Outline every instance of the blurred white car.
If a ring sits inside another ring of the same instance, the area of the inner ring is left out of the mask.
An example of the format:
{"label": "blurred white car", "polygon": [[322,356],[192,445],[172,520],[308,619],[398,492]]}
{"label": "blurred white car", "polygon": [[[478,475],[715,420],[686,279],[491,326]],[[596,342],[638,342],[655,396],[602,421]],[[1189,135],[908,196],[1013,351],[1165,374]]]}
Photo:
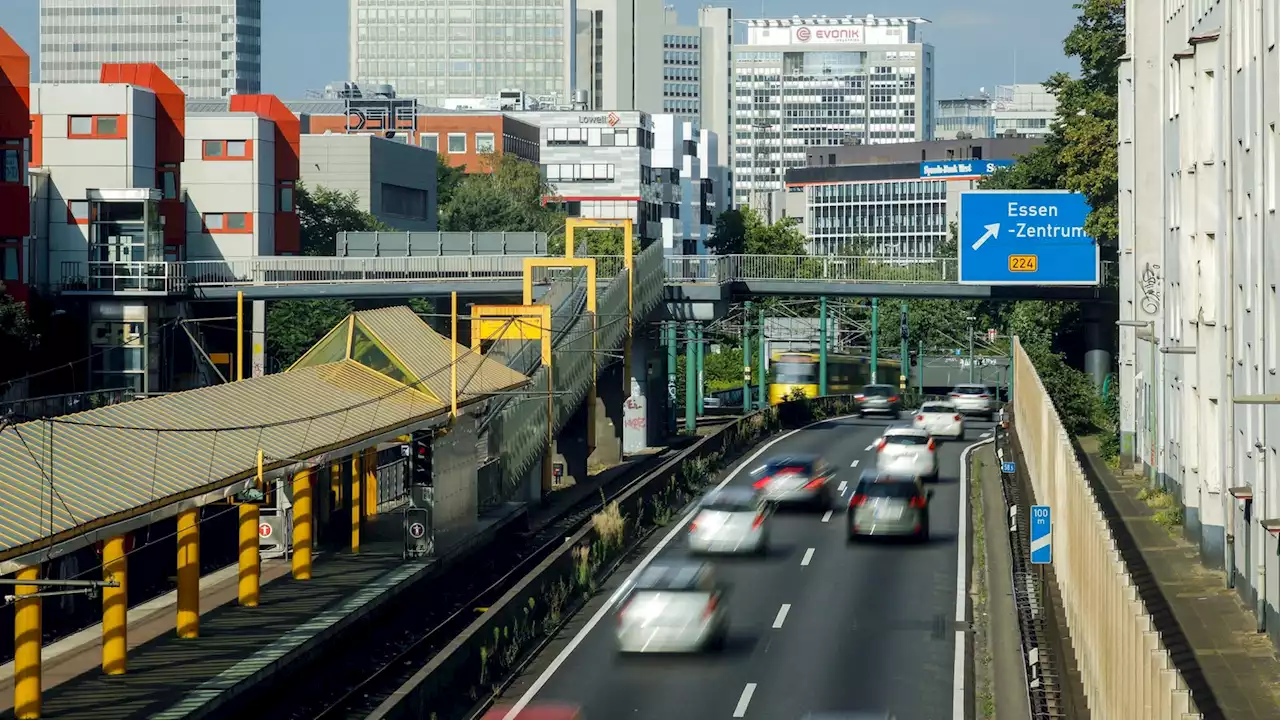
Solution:
{"label": "blurred white car", "polygon": [[993,392],[985,386],[977,384],[959,384],[950,393],[950,400],[962,414],[984,415],[988,420],[992,419],[996,409],[996,400]]}
{"label": "blurred white car", "polygon": [[894,475],[912,475],[926,481],[936,481],[938,477],[938,465],[936,455],[936,443],[927,431],[913,427],[895,427],[887,430],[877,443],[877,471]]}
{"label": "blurred white car", "polygon": [[918,413],[914,416],[913,427],[924,430],[933,438],[958,440],[964,437],[964,418],[956,406],[949,402],[925,402]]}
{"label": "blurred white car", "polygon": [[697,553],[749,553],[762,554],[767,551],[769,528],[769,508],[761,492],[751,487],[728,487],[710,492],[699,502],[697,514],[688,527],[688,544],[690,551]]}
{"label": "blurred white car", "polygon": [[694,653],[722,647],[728,631],[728,618],[724,602],[724,590],[718,582],[712,566],[707,562],[668,561],[655,563],[644,569],[626,595],[617,613],[618,622],[616,633],[619,651],[623,653]]}

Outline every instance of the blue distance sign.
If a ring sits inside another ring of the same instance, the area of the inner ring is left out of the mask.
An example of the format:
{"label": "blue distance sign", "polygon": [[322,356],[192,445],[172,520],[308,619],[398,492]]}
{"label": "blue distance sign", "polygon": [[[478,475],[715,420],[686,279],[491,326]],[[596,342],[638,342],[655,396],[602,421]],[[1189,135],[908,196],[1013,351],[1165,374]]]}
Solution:
{"label": "blue distance sign", "polygon": [[1032,564],[1050,564],[1052,560],[1052,520],[1051,507],[1044,505],[1037,505],[1031,507],[1030,532],[1030,551]]}
{"label": "blue distance sign", "polygon": [[1100,252],[1096,241],[1085,233],[1084,226],[1090,209],[1083,195],[1062,190],[1030,191],[979,190],[960,193],[958,280],[962,284],[1009,285],[1098,285],[1100,280]]}
{"label": "blue distance sign", "polygon": [[1005,474],[1014,474],[1016,471],[1016,462],[1012,461],[1005,461],[1001,463],[1001,472]]}
{"label": "blue distance sign", "polygon": [[984,177],[992,174],[999,169],[1011,166],[1016,162],[1012,160],[949,160],[945,161],[932,161],[920,163],[920,179],[968,179]]}

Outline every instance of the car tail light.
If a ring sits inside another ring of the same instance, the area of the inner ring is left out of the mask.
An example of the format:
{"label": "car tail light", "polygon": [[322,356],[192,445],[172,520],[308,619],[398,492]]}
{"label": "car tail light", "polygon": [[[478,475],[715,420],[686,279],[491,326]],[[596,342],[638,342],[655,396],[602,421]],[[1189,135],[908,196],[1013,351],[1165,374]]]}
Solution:
{"label": "car tail light", "polygon": [[984,393],[977,396],[980,398],[985,399],[986,399],[990,397],[988,394]]}
{"label": "car tail light", "polygon": [[936,441],[931,437],[928,443],[927,448],[930,452],[936,451]]}
{"label": "car tail light", "polygon": [[855,399],[856,400],[861,400],[866,399],[864,395],[860,393],[854,395]]}
{"label": "car tail light", "polygon": [[887,445],[887,438],[881,438],[877,444],[876,448],[877,452],[882,452]]}
{"label": "car tail light", "polygon": [[752,525],[752,529],[756,529],[760,528],[764,521],[765,517],[763,514],[757,514],[754,519]]}
{"label": "car tail light", "polygon": [[917,422],[922,422],[926,419],[924,415],[917,415],[915,419],[916,419]]}
{"label": "car tail light", "polygon": [[708,601],[703,614],[704,620],[709,618],[716,609],[718,605],[718,596],[712,595]]}
{"label": "car tail light", "polygon": [[962,416],[958,414],[956,414],[953,419],[958,422],[962,420]]}
{"label": "car tail light", "polygon": [[958,393],[951,393],[950,396],[952,398],[958,398],[962,396]]}
{"label": "car tail light", "polygon": [[810,490],[820,488],[825,482],[827,478],[820,477],[810,481],[810,482],[806,484],[805,488]]}
{"label": "car tail light", "polygon": [[888,402],[897,402],[899,399],[899,397],[895,395],[888,398]]}
{"label": "car tail light", "polygon": [[754,489],[762,489],[767,486],[771,479],[771,476],[766,476],[753,484]]}
{"label": "car tail light", "polygon": [[619,610],[617,614],[617,619],[620,625],[624,621],[626,612],[630,606],[633,601],[627,601]]}
{"label": "car tail light", "polygon": [[850,507],[859,507],[865,504],[867,500],[867,496],[861,493],[857,493],[852,496],[850,503]]}
{"label": "car tail light", "polygon": [[696,532],[698,526],[696,520],[689,522],[688,531],[691,533]]}
{"label": "car tail light", "polygon": [[921,509],[925,508],[926,504],[926,499],[922,496],[915,496],[910,499],[910,507],[916,509]]}

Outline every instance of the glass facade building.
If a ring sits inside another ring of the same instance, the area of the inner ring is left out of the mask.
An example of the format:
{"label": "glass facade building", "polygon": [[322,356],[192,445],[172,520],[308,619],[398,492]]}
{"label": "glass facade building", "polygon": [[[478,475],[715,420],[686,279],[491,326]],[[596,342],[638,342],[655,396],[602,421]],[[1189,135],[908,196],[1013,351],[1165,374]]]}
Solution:
{"label": "glass facade building", "polygon": [[464,4],[442,0],[350,0],[349,75],[360,85],[390,84],[400,96],[419,98],[429,105],[442,106],[446,98],[497,95],[504,89],[519,89],[534,97],[569,98],[573,82],[572,73],[574,5],[570,0],[488,0],[482,3]]}
{"label": "glass facade building", "polygon": [[701,35],[688,32],[679,32],[680,28],[668,28],[669,32],[663,35],[663,86],[662,113],[675,115],[680,121],[699,122],[701,110]]}
{"label": "glass facade building", "polygon": [[40,80],[49,83],[98,83],[102,64],[150,62],[159,66],[191,98],[219,98],[234,94],[255,94],[261,92],[261,0],[40,0]]}
{"label": "glass facade building", "polygon": [[948,182],[944,180],[887,180],[838,182],[809,185],[791,190],[805,192],[809,253],[863,256],[873,255],[903,260],[931,257],[935,249],[947,236],[947,206]]}
{"label": "glass facade building", "polygon": [[735,47],[734,202],[764,208],[773,192],[781,190],[786,170],[806,165],[806,151],[813,146],[829,145],[902,143],[929,139],[932,131],[933,91],[933,47],[916,41],[916,26],[927,21],[919,18],[832,18],[748,21],[747,42]]}

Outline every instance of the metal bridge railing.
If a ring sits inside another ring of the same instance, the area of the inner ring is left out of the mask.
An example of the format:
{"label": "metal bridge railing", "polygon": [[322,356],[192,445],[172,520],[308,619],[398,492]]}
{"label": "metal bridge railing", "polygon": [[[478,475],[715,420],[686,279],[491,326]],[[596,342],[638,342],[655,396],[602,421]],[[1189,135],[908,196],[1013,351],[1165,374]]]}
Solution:
{"label": "metal bridge railing", "polygon": [[[958,261],[954,258],[927,258],[900,260],[866,256],[771,256],[737,255],[713,256],[700,255],[696,256],[667,256],[663,262],[667,284],[711,284],[742,281],[817,282],[918,283],[958,283]],[[1108,261],[1101,264],[1101,280],[1103,286],[1115,286],[1118,280],[1116,263]]]}
{"label": "metal bridge railing", "polygon": [[288,284],[417,281],[480,281],[498,279],[520,279],[523,275],[523,257],[510,255],[472,255],[356,258],[313,257],[264,258],[224,261],[188,261],[169,265],[180,266],[187,281],[191,286],[204,287],[267,284],[273,285]]}

